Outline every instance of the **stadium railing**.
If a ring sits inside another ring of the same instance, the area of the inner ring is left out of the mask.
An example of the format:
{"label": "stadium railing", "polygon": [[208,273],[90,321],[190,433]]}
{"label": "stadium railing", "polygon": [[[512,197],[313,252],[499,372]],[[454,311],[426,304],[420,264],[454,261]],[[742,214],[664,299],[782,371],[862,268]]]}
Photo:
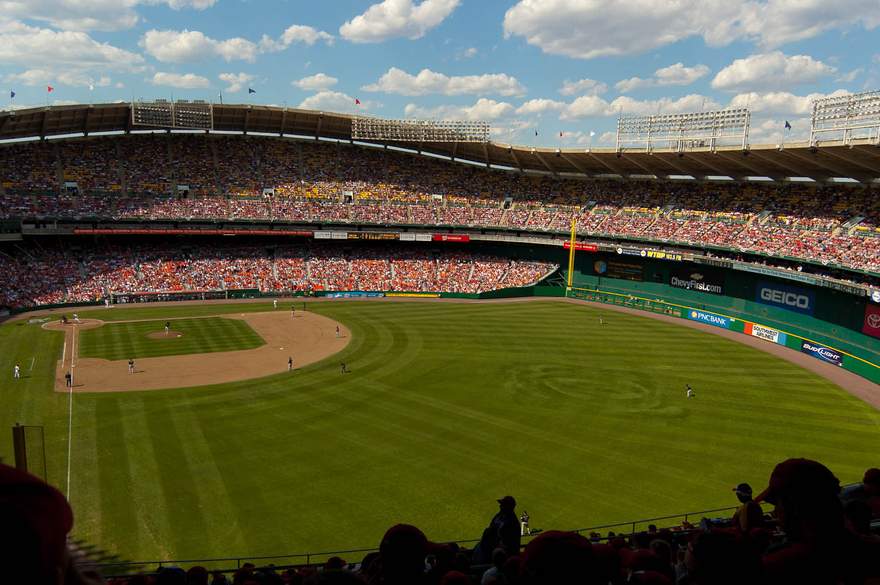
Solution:
{"label": "stadium railing", "polygon": [[[167,567],[203,566],[211,572],[234,573],[247,563],[252,563],[259,569],[285,570],[321,566],[328,558],[357,554],[361,556],[352,564],[356,564],[367,554],[379,551],[378,547],[366,547],[332,551],[296,553],[266,556],[239,556],[198,559],[171,559],[140,561],[100,563],[82,563],[81,568],[98,570],[107,579],[128,577],[140,574],[155,575],[160,568]],[[708,514],[726,513],[732,514],[738,506],[730,506],[616,523],[599,525],[569,530],[580,534],[624,528],[618,535],[635,534],[649,525],[669,521],[679,521],[679,526],[697,518],[706,518]],[[478,543],[481,539],[436,539],[440,543],[454,543],[468,548]],[[522,546],[526,545],[532,538],[538,536],[543,530],[535,528],[530,536],[524,536]]]}

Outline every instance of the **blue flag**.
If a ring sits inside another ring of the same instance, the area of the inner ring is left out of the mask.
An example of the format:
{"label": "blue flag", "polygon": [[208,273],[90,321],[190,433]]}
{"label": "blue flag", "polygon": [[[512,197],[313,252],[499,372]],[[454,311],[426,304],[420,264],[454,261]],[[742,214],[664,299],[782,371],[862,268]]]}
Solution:
{"label": "blue flag", "polygon": [[791,130],[792,128],[791,124],[786,120],[784,126],[786,130]]}
{"label": "blue flag", "polygon": [[257,92],[254,89],[250,88],[248,88],[248,94],[254,94]]}
{"label": "blue flag", "polygon": [[17,94],[13,91],[10,91],[10,99],[14,99],[16,95]]}

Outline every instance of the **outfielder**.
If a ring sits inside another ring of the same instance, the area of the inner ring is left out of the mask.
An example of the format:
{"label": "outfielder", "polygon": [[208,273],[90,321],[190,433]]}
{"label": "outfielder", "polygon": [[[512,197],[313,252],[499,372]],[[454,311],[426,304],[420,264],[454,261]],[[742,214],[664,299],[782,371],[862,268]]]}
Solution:
{"label": "outfielder", "polygon": [[686,384],[686,390],[687,398],[691,398],[695,397],[695,393],[691,386],[688,384]]}
{"label": "outfielder", "polygon": [[13,375],[14,379],[20,379],[21,377],[21,371],[20,364],[16,363],[13,370]]}
{"label": "outfielder", "polygon": [[277,309],[277,304],[278,306],[277,299],[273,299],[273,308],[276,309]]}
{"label": "outfielder", "polygon": [[166,337],[169,333],[170,331],[170,322],[168,322],[166,321],[164,329],[165,329],[165,333]]}

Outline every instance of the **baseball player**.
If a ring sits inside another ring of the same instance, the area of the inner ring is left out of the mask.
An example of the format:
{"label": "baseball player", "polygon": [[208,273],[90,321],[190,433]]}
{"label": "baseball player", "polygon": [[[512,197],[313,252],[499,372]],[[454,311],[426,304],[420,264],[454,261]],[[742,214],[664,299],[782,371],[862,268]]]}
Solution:
{"label": "baseball player", "polygon": [[74,313],[73,315],[73,319],[75,323],[80,323],[80,321],[79,317],[77,313]]}
{"label": "baseball player", "polygon": [[273,309],[277,309],[277,299],[273,299]]}
{"label": "baseball player", "polygon": [[340,338],[341,336],[340,329],[338,325],[336,327],[336,338]]}
{"label": "baseball player", "polygon": [[691,386],[688,384],[686,384],[686,392],[687,398],[691,398],[695,397],[695,393]]}
{"label": "baseball player", "polygon": [[295,308],[292,304],[291,309],[291,317],[294,318],[295,316]]}
{"label": "baseball player", "polygon": [[164,327],[165,331],[165,336],[169,335],[170,331],[170,322],[167,322],[167,320]]}
{"label": "baseball player", "polygon": [[293,359],[291,355],[288,360],[288,371],[292,371],[293,369]]}
{"label": "baseball player", "polygon": [[128,364],[128,373],[133,375],[134,371],[135,363],[133,359],[129,359]]}
{"label": "baseball player", "polygon": [[344,374],[348,372],[347,367],[345,362],[341,362],[341,374]]}
{"label": "baseball player", "polygon": [[521,531],[521,536],[530,535],[529,520],[529,515],[524,509],[520,517]]}
{"label": "baseball player", "polygon": [[21,371],[20,364],[16,363],[13,370],[13,375],[14,379],[20,379],[21,377]]}
{"label": "baseball player", "polygon": [[65,375],[65,380],[67,389],[68,388],[72,388],[72,374],[69,370]]}
{"label": "baseball player", "polygon": [[600,324],[600,325],[604,325],[605,324],[604,319],[604,318],[600,316],[599,320]]}

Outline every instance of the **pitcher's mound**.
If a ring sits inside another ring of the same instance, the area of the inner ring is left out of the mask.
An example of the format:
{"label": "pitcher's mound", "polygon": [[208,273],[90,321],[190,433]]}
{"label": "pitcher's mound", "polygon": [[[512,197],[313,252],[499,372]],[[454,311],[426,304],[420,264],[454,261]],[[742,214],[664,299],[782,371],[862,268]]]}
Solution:
{"label": "pitcher's mound", "polygon": [[180,338],[183,334],[180,332],[171,330],[166,334],[164,330],[162,331],[152,332],[146,335],[150,339],[168,339],[168,340]]}

